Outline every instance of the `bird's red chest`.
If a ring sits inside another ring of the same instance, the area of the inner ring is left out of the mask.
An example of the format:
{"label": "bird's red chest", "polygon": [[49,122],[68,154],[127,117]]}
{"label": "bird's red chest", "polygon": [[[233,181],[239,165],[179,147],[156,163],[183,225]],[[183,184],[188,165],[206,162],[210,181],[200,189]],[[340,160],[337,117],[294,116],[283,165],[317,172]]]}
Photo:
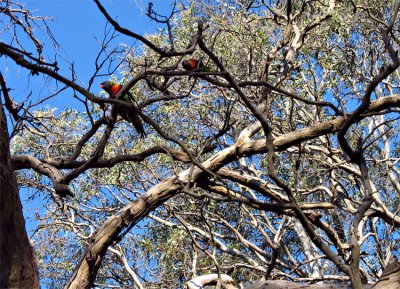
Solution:
{"label": "bird's red chest", "polygon": [[193,70],[197,68],[198,66],[198,61],[194,59],[189,59],[191,60],[188,60],[190,67],[191,70]]}
{"label": "bird's red chest", "polygon": [[192,71],[198,68],[198,66],[199,62],[195,59],[188,59],[190,60],[186,60],[182,63],[182,67],[183,66],[185,70],[190,71]]}
{"label": "bird's red chest", "polygon": [[117,84],[116,84],[111,87],[111,91],[110,95],[111,97],[115,97],[115,96],[120,90],[122,88],[121,85]]}

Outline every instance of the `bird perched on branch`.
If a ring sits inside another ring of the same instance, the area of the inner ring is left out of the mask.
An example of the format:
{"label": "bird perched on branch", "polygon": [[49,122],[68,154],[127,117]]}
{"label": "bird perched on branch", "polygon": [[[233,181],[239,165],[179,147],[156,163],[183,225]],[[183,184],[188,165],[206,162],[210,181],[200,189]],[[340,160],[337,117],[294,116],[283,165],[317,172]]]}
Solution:
{"label": "bird perched on branch", "polygon": [[204,66],[204,65],[201,58],[200,60],[194,59],[187,59],[189,60],[184,60],[182,63],[183,68],[187,71],[196,72],[213,72],[213,70],[208,67]]}
{"label": "bird perched on branch", "polygon": [[[143,138],[147,135],[144,130],[142,121],[136,111],[138,109],[135,104],[134,98],[130,92],[128,92],[119,99],[131,103],[134,107],[134,109],[128,109],[124,107],[118,106],[117,109],[119,115],[128,122],[129,122],[134,126],[136,130]],[[113,81],[105,81],[101,83],[100,87],[107,92],[110,98],[115,98],[116,94],[122,89],[122,85]]]}

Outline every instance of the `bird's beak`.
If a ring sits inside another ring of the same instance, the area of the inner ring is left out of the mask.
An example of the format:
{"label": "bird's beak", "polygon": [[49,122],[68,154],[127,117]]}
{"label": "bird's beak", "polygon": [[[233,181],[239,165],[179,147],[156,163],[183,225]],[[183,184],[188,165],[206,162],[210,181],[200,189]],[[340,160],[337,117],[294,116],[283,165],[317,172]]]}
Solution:
{"label": "bird's beak", "polygon": [[105,85],[100,85],[100,88],[103,88],[104,86]]}

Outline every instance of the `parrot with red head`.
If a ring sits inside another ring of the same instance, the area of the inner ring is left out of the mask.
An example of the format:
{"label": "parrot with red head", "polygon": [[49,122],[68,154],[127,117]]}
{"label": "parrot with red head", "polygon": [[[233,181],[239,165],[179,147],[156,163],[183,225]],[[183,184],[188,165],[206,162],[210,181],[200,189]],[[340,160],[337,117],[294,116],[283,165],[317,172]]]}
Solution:
{"label": "parrot with red head", "polygon": [[[147,135],[144,130],[142,121],[139,116],[135,110],[127,109],[121,106],[117,107],[118,113],[121,117],[134,126],[136,130],[143,138]],[[100,86],[103,90],[107,92],[110,98],[115,98],[116,94],[122,89],[122,85],[116,82],[112,81],[103,81]],[[134,99],[131,93],[127,92],[128,93],[121,97],[121,100],[129,102],[137,109],[138,109],[134,103]]]}
{"label": "parrot with red head", "polygon": [[189,60],[184,60],[182,63],[183,68],[187,71],[196,72],[211,72],[214,71],[204,65],[201,59],[200,60],[194,59],[187,59]]}
{"label": "parrot with red head", "polygon": [[113,81],[105,81],[100,84],[100,87],[107,92],[110,98],[114,98],[116,94],[120,91],[122,87],[120,84]]}

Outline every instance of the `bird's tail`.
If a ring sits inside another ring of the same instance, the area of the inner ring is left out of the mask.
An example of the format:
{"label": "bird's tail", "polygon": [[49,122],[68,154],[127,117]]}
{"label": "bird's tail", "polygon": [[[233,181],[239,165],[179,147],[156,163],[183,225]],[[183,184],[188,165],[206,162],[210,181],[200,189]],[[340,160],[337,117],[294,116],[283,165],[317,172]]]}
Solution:
{"label": "bird's tail", "polygon": [[201,72],[217,72],[216,70],[212,69],[211,68],[204,65],[203,60],[204,59],[200,59],[197,66],[197,70]]}
{"label": "bird's tail", "polygon": [[204,66],[202,70],[204,72],[217,72],[217,71],[208,67]]}
{"label": "bird's tail", "polygon": [[137,114],[136,112],[131,110],[124,113],[122,116],[125,120],[131,123],[142,138],[146,137],[146,133],[144,129],[143,123],[141,119]]}

